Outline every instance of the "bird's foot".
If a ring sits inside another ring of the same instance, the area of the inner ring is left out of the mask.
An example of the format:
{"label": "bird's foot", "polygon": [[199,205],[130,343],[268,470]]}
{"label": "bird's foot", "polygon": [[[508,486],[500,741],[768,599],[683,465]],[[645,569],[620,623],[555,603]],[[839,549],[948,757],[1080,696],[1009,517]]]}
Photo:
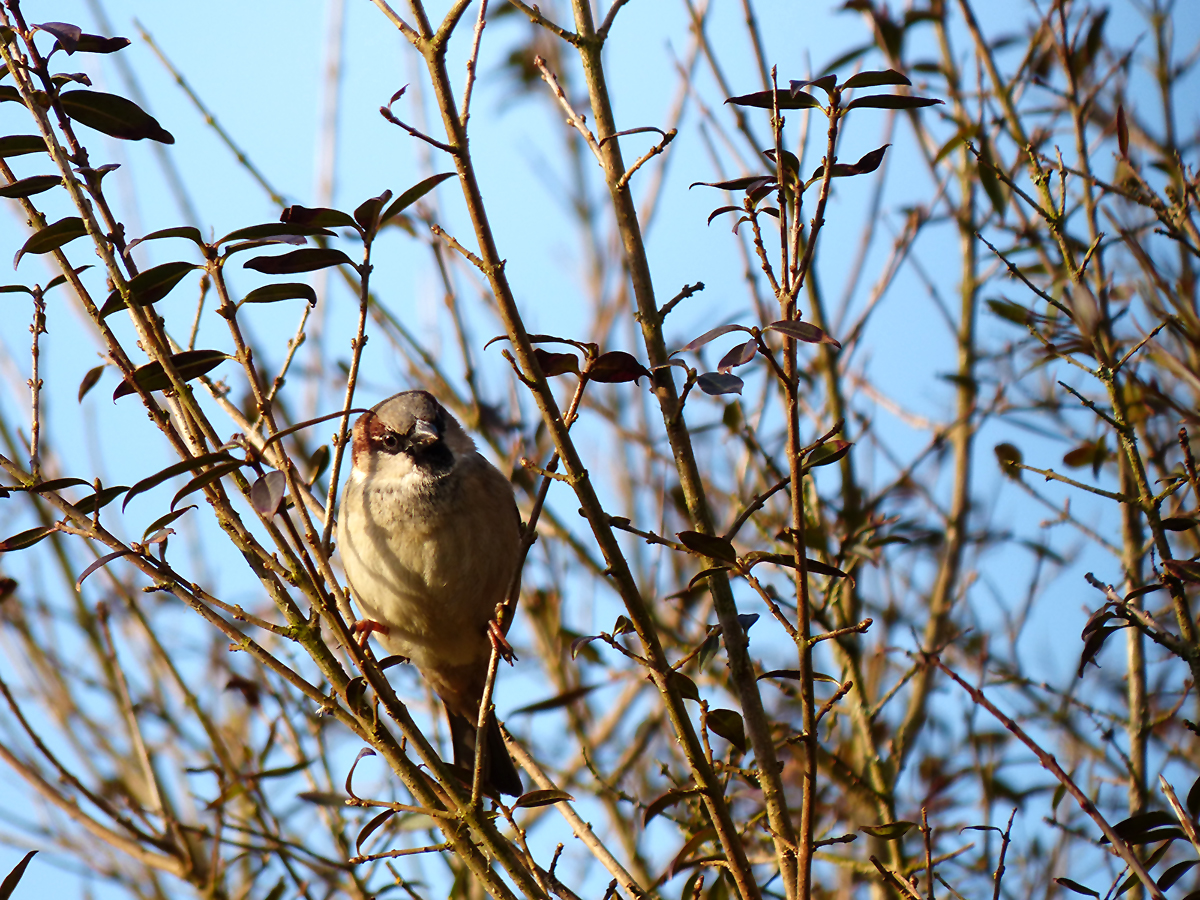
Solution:
{"label": "bird's foot", "polygon": [[370,633],[389,634],[389,628],[385,625],[370,619],[362,619],[353,623],[351,630],[355,635],[359,646],[365,649]]}
{"label": "bird's foot", "polygon": [[488,635],[493,647],[502,660],[512,665],[517,658],[514,651],[501,630],[497,622],[493,619],[488,622]]}

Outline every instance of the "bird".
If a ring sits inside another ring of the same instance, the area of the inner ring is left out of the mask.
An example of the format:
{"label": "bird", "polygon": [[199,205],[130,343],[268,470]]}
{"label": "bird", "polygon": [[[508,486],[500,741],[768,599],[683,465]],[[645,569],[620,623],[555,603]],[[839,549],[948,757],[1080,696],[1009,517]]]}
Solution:
{"label": "bird", "polygon": [[[497,604],[504,601],[519,564],[522,525],[511,481],[481,455],[459,422],[429,392],[414,389],[393,395],[360,416],[353,427],[351,466],[338,516],[338,547],[347,580],[364,619],[354,625],[364,641],[371,633],[387,652],[409,658],[442,701],[448,714],[455,766],[474,770],[476,728],[494,641],[499,651],[511,653],[503,631],[495,622]],[[501,793],[517,797],[522,792],[522,782],[504,743],[494,714],[488,721],[485,783]]]}

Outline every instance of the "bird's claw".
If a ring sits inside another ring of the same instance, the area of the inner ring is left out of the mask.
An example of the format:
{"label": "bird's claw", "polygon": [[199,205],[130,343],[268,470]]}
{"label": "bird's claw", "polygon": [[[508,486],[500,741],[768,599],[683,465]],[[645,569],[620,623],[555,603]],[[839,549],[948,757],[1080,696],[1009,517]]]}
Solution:
{"label": "bird's claw", "polygon": [[366,648],[368,639],[371,633],[387,634],[389,630],[387,626],[370,619],[362,619],[353,623],[351,630],[356,635],[356,640],[360,647]]}
{"label": "bird's claw", "polygon": [[502,660],[511,665],[517,658],[514,651],[501,630],[495,619],[489,621],[488,626],[488,635],[493,647]]}

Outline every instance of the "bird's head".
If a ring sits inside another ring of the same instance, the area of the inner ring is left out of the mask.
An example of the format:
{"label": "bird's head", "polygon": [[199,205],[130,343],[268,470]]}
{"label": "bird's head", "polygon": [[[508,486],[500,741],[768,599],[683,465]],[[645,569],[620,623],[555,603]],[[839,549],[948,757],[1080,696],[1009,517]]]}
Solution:
{"label": "bird's head", "polygon": [[436,477],[449,473],[458,459],[475,451],[474,443],[451,414],[430,393],[423,391],[408,391],[396,395],[380,403],[359,418],[353,428],[352,461],[354,470],[365,475],[402,478],[414,474]]}

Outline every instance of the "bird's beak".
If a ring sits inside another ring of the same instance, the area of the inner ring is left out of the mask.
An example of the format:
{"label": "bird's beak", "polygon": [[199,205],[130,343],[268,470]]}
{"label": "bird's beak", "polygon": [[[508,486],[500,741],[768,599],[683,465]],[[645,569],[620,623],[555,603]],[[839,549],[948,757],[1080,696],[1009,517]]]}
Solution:
{"label": "bird's beak", "polygon": [[434,443],[441,438],[436,429],[431,423],[421,420],[417,420],[412,427],[408,436],[410,445],[414,447],[424,447]]}

